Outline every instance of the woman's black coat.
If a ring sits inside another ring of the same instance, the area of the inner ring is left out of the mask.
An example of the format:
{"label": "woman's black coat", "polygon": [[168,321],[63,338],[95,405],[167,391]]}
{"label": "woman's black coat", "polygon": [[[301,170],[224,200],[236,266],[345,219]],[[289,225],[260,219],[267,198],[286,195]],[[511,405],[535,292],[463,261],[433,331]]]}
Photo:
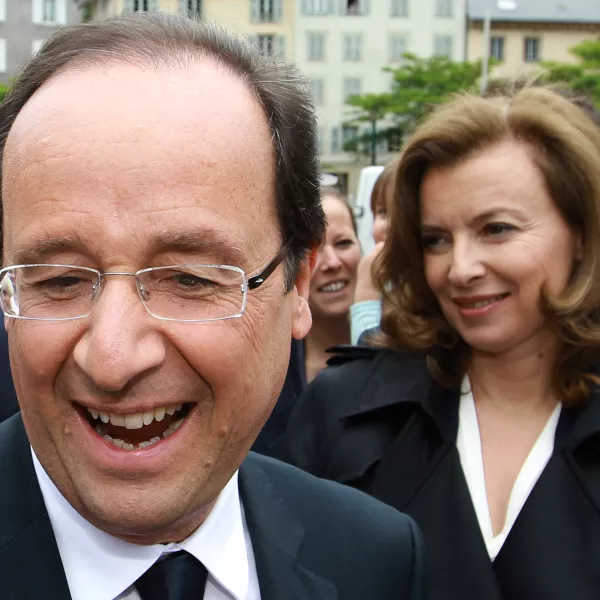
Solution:
{"label": "woman's black coat", "polygon": [[583,408],[563,408],[556,433],[554,452],[517,519],[495,562],[489,560],[462,470],[456,444],[459,398],[459,390],[445,390],[433,383],[423,362],[397,353],[364,349],[337,359],[338,364],[321,373],[295,405],[286,436],[285,459],[310,473],[356,487],[414,517],[423,532],[429,564],[430,600],[596,600],[600,598],[600,395],[596,391]]}

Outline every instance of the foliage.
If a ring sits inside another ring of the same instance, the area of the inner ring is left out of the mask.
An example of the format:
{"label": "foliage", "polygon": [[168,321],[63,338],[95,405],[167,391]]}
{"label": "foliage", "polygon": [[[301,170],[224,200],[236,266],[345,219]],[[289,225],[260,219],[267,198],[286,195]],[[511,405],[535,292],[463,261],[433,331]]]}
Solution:
{"label": "foliage", "polygon": [[0,102],[2,102],[8,93],[10,89],[10,85],[8,84],[0,84]]}
{"label": "foliage", "polygon": [[346,102],[351,110],[347,123],[354,125],[364,125],[360,129],[365,130],[365,124],[380,124],[374,139],[371,129],[345,144],[345,149],[365,153],[371,152],[375,138],[379,142],[383,140],[395,142],[411,132],[434,106],[443,102],[452,94],[464,90],[475,90],[481,73],[481,62],[455,62],[446,57],[420,58],[413,54],[405,54],[403,64],[396,68],[385,68],[391,78],[391,91],[380,94],[373,93],[350,97]]}
{"label": "foliage", "polygon": [[570,49],[570,53],[577,59],[577,63],[570,63],[548,62],[542,63],[544,70],[542,80],[552,83],[563,83],[576,92],[589,96],[596,104],[600,104],[600,40],[595,40],[586,40]]}

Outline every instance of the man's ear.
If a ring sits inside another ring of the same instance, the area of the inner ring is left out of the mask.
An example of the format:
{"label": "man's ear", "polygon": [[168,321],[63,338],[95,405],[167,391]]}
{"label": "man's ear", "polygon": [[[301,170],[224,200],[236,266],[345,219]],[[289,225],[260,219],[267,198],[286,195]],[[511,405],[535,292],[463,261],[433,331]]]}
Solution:
{"label": "man's ear", "polygon": [[310,251],[308,256],[302,262],[298,270],[295,282],[294,293],[294,298],[295,306],[292,327],[292,337],[295,339],[302,339],[309,333],[312,323],[312,318],[308,302],[311,276],[316,264],[317,256],[317,249],[315,248]]}

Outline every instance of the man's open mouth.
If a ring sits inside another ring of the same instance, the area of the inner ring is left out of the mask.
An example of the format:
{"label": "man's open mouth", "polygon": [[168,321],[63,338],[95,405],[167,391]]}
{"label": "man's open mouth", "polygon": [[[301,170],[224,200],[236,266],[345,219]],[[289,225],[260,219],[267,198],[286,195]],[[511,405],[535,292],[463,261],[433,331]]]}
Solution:
{"label": "man's open mouth", "polygon": [[118,448],[125,450],[138,450],[152,445],[173,434],[181,425],[191,409],[191,403],[179,404],[180,405],[157,407],[153,410],[137,413],[123,414],[104,412],[89,408],[84,409],[85,415],[95,432]]}

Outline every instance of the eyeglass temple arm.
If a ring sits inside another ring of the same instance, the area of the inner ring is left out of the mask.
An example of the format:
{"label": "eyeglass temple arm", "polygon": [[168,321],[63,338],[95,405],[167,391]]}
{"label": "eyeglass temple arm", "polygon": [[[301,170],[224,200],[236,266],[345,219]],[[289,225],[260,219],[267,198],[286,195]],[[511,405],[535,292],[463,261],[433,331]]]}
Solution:
{"label": "eyeglass temple arm", "polygon": [[248,279],[247,286],[248,284],[248,289],[252,290],[260,287],[282,262],[286,257],[290,248],[291,241],[288,241],[268,265],[258,274]]}

